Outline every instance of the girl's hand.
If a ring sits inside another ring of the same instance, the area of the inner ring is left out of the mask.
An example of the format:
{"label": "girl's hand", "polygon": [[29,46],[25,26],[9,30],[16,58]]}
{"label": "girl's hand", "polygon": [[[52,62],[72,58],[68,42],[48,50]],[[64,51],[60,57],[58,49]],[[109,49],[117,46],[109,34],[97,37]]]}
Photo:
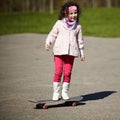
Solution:
{"label": "girl's hand", "polygon": [[85,60],[85,56],[80,56],[80,60],[83,61]]}
{"label": "girl's hand", "polygon": [[48,51],[49,51],[50,47],[50,45],[49,44],[45,44],[45,50]]}

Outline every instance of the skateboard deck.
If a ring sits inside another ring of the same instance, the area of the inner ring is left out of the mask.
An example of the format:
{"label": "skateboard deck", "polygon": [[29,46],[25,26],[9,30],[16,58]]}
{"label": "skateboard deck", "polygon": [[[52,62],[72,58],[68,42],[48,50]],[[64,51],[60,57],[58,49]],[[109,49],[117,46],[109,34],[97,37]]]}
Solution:
{"label": "skateboard deck", "polygon": [[83,98],[82,96],[76,96],[78,97],[73,97],[67,100],[61,99],[60,99],[56,101],[52,100],[53,99],[39,100],[27,100],[30,102],[35,103],[36,106],[34,107],[37,109],[48,109],[50,106],[63,104],[71,106],[77,106],[78,104]]}

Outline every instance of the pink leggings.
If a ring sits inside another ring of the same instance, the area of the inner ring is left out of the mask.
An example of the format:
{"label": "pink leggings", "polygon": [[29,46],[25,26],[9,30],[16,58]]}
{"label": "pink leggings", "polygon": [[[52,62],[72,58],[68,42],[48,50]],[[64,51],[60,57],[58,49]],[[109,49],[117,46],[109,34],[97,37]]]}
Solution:
{"label": "pink leggings", "polygon": [[54,58],[55,69],[54,76],[54,82],[61,82],[61,77],[63,73],[63,82],[71,83],[70,82],[71,78],[71,74],[73,66],[74,60],[74,56],[64,55],[60,55],[62,56],[55,55]]}

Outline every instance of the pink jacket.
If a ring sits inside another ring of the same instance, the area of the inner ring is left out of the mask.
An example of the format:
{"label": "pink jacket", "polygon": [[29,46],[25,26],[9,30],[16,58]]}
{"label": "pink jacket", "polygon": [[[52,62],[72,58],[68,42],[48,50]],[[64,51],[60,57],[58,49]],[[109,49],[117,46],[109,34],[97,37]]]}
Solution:
{"label": "pink jacket", "polygon": [[52,29],[48,35],[46,40],[46,44],[53,44],[54,42],[53,51],[54,55],[69,55],[77,57],[80,55],[80,56],[85,54],[83,52],[84,47],[84,43],[82,35],[81,25],[77,25],[77,27],[76,28],[72,30],[68,30],[68,29],[64,27],[63,22],[63,20],[58,20],[55,24]]}

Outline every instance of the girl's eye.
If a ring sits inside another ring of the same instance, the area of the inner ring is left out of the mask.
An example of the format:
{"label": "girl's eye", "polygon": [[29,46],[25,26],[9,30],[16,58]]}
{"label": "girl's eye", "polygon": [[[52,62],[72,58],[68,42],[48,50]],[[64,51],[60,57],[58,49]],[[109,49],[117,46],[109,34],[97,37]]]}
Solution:
{"label": "girl's eye", "polygon": [[77,12],[74,12],[69,14],[73,15],[71,14],[77,14]]}

